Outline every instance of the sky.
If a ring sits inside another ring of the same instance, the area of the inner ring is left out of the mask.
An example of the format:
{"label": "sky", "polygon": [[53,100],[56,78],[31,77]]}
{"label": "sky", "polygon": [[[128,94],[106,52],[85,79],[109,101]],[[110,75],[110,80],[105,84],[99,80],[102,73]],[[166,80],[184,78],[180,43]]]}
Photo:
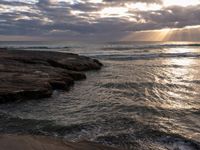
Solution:
{"label": "sky", "polygon": [[200,41],[200,0],[0,0],[0,41],[19,40],[19,41],[30,40],[60,40],[95,41]]}

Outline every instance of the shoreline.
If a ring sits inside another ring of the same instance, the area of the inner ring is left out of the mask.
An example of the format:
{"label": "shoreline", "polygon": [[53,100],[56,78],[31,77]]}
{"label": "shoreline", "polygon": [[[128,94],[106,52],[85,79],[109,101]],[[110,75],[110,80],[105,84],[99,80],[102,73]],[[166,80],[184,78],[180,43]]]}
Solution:
{"label": "shoreline", "polygon": [[93,142],[86,141],[74,142],[69,142],[61,139],[50,137],[41,136],[29,135],[21,135],[5,134],[1,134],[0,137],[0,150],[121,150],[119,149],[108,146],[106,146]]}
{"label": "shoreline", "polygon": [[68,90],[73,85],[75,81],[80,80],[86,79],[85,71],[93,70],[97,70],[101,69],[102,65],[98,60],[90,58],[85,56],[81,56],[77,54],[45,51],[36,51],[16,50],[0,49],[0,83],[1,81],[0,90],[0,103],[2,103],[32,99],[39,99],[49,97],[51,96],[54,90]]}

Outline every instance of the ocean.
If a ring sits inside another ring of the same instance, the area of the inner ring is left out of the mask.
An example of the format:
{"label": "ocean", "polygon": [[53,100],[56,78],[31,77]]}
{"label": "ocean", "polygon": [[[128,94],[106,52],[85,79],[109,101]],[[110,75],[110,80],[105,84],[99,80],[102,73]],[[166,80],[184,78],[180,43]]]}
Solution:
{"label": "ocean", "polygon": [[58,42],[0,42],[0,47],[8,47],[12,50],[13,49],[52,51],[76,53],[98,59],[104,64],[103,68],[98,71],[92,71],[86,72],[87,79],[83,81],[79,81],[71,88],[69,92],[63,91],[55,91],[52,97],[39,100],[34,100],[4,104],[0,105],[0,132],[5,133],[28,134],[45,135],[62,138],[71,141],[76,141],[85,140],[94,141],[99,143],[129,150],[135,149],[146,150],[150,149],[161,150],[200,150],[200,43],[176,42],[120,42],[98,43]]}

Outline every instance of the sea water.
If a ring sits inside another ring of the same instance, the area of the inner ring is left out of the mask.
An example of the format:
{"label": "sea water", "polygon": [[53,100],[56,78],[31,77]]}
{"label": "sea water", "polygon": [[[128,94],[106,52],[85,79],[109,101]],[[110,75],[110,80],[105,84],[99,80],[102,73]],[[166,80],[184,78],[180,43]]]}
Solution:
{"label": "sea water", "polygon": [[129,42],[96,43],[92,44],[73,42],[0,42],[0,47],[8,47],[12,50],[13,49],[52,51],[76,53],[98,59],[104,64],[103,68],[98,71],[92,71],[86,72],[87,79],[83,81],[79,81],[71,88],[69,92],[63,91],[55,91],[52,97],[44,99],[12,103],[0,105],[0,133],[16,133],[46,135],[58,137],[72,141],[87,140],[94,141],[99,143],[129,150],[134,149],[142,149],[191,150],[196,150],[200,149],[200,43],[172,42],[172,43]]}

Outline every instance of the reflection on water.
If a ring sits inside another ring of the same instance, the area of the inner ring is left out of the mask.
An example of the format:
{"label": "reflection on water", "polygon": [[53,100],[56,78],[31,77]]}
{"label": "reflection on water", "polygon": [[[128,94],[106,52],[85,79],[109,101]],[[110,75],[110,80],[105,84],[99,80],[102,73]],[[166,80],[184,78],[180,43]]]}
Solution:
{"label": "reflection on water", "polygon": [[[187,137],[200,140],[200,131],[199,127],[200,121],[200,117],[194,116],[192,113],[199,110],[200,104],[198,101],[199,97],[199,73],[200,75],[199,65],[200,61],[198,59],[190,57],[188,58],[179,58],[177,55],[177,58],[173,58],[165,59],[161,61],[161,65],[166,66],[175,66],[173,67],[167,67],[163,70],[158,69],[159,74],[164,74],[168,80],[159,80],[160,83],[165,84],[172,84],[176,87],[172,87],[163,92],[158,93],[166,95],[164,101],[166,101],[157,107],[159,107],[170,110],[176,113],[172,113],[173,117],[165,118],[157,118],[161,121],[160,123],[167,128],[169,127],[169,123],[172,125],[170,130],[175,133],[179,132],[183,134],[187,133]],[[165,49],[167,53],[186,53],[197,52],[200,50],[198,49],[176,48],[169,49]],[[195,127],[196,125],[196,131],[195,128],[191,128],[192,126]],[[159,104],[154,104],[157,105]]]}
{"label": "reflection on water", "polygon": [[164,49],[164,51],[162,52],[167,53],[178,53],[176,54],[181,53],[197,53],[198,54],[199,53],[199,49],[198,48],[194,48],[182,47],[177,47],[173,48],[168,48]]}
{"label": "reflection on water", "polygon": [[[181,85],[186,87],[184,88],[176,88],[173,90],[167,91],[169,97],[175,98],[176,99],[172,100],[169,99],[167,103],[164,107],[172,109],[190,109],[195,107],[193,106],[192,106],[188,100],[191,95],[195,95],[195,91],[192,90],[187,88],[188,86],[189,88],[191,83],[187,82],[189,83],[182,82],[185,81],[191,81],[195,80],[194,78],[195,74],[197,75],[199,74],[199,70],[196,71],[196,66],[194,65],[199,63],[198,62],[196,59],[192,58],[171,58],[169,59],[165,59],[161,61],[162,65],[174,66],[178,66],[176,67],[170,67],[165,69],[164,72],[165,72],[168,79],[171,84],[176,84]],[[197,52],[197,49],[180,48],[170,48],[165,50],[166,53],[174,53],[178,54],[180,53]],[[191,88],[193,88],[195,89],[194,85],[193,84]],[[186,99],[186,103],[185,101],[184,99]]]}
{"label": "reflection on water", "polygon": [[63,137],[69,140],[75,140],[86,139],[96,141],[101,143],[129,149],[170,149],[191,150],[200,149],[200,103],[199,99],[200,95],[200,47],[173,46],[145,46],[144,48],[138,47],[134,48],[133,45],[119,45],[95,47],[67,49],[68,52],[80,53],[100,59],[104,65],[101,71],[87,73],[88,79],[77,83],[69,92],[59,91],[55,91],[53,97],[43,100],[31,101],[14,104],[6,104],[0,106],[1,116],[0,131],[5,132],[18,132],[50,135]]}

